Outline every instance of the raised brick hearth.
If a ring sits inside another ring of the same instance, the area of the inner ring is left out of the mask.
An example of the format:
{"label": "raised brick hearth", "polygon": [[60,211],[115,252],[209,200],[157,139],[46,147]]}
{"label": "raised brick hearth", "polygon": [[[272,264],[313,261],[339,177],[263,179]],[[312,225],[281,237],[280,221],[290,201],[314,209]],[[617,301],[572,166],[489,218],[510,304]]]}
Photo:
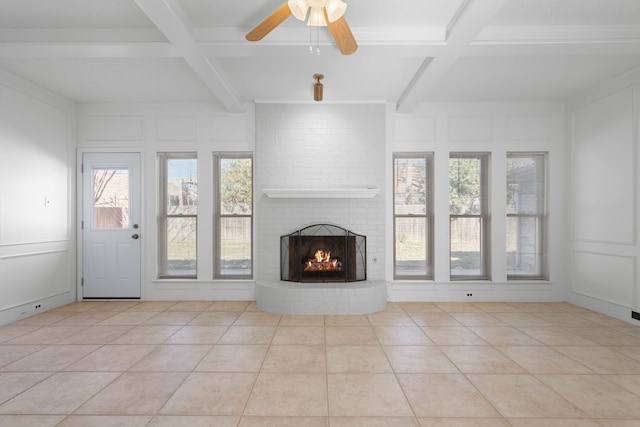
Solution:
{"label": "raised brick hearth", "polygon": [[387,284],[383,281],[365,281],[346,283],[301,283],[282,281],[257,281],[256,286],[256,306],[263,311],[280,314],[366,314],[384,310],[386,306],[387,294]]}

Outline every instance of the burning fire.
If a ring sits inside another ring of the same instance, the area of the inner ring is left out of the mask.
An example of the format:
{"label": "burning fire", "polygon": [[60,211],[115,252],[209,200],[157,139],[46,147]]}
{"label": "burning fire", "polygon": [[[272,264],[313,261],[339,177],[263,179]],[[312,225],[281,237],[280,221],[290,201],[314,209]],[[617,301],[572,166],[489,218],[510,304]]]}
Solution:
{"label": "burning fire", "polygon": [[336,258],[331,258],[331,252],[320,249],[315,252],[314,257],[309,259],[306,261],[304,270],[305,272],[312,271],[342,271],[342,263]]}
{"label": "burning fire", "polygon": [[331,258],[331,252],[329,251],[325,252],[324,250],[320,249],[314,254],[315,261],[318,262],[329,262]]}

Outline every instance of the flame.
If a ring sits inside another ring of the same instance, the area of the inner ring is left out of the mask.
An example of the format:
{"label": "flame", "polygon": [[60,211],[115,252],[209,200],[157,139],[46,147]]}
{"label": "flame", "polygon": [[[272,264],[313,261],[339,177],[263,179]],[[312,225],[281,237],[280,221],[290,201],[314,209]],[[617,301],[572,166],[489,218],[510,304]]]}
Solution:
{"label": "flame", "polygon": [[324,250],[320,249],[321,250],[316,251],[314,255],[316,262],[329,262],[330,260],[331,253],[330,251],[326,252]]}
{"label": "flame", "polygon": [[320,249],[315,252],[314,257],[309,259],[305,262],[305,266],[304,271],[342,271],[342,263],[336,258],[331,258],[331,252]]}

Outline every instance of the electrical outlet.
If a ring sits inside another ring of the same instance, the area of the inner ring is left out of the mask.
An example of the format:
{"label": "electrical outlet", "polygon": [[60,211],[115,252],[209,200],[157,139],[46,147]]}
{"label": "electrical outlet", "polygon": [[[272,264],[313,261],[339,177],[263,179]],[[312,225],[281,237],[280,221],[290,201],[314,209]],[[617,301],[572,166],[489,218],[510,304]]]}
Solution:
{"label": "electrical outlet", "polygon": [[41,304],[36,304],[38,305],[35,305],[34,309],[37,310],[41,308],[42,307]]}
{"label": "electrical outlet", "polygon": [[471,291],[467,291],[466,294],[466,296],[470,298],[473,297],[473,293]]}

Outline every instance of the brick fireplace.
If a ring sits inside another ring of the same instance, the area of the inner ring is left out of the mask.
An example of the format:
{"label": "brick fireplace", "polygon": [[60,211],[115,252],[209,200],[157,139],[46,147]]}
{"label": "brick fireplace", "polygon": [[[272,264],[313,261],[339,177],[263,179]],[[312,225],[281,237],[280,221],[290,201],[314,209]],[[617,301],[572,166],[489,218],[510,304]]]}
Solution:
{"label": "brick fireplace", "polygon": [[[256,198],[256,253],[255,260],[256,282],[255,301],[262,310],[283,313],[359,313],[379,311],[385,308],[387,290],[385,269],[387,252],[385,156],[385,104],[347,105],[326,104],[292,105],[263,103],[256,105]],[[315,259],[315,251],[323,250],[342,263],[346,260],[351,266],[352,252],[340,254],[331,241],[325,241],[323,247],[310,248],[305,254],[282,264],[281,250],[282,236],[288,245],[291,232],[308,224],[334,224],[366,237],[366,254],[362,252],[361,262],[353,273],[352,267],[347,267],[340,273],[321,273],[313,280],[307,280],[308,272],[290,271],[289,262],[299,267],[304,260]]]}
{"label": "brick fireplace", "polygon": [[280,282],[256,281],[256,303],[258,308],[265,311],[284,314],[363,314],[384,310],[386,303],[386,283],[382,281],[366,281],[366,237],[337,226],[328,224],[314,224],[281,237],[281,278]]}

